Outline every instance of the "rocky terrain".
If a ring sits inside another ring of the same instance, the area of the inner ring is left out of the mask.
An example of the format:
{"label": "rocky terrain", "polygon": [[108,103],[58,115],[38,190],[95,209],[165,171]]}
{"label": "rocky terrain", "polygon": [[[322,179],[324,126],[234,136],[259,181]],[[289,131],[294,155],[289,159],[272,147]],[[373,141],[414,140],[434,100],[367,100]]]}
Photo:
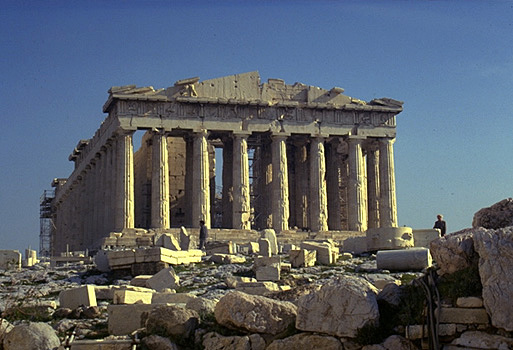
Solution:
{"label": "rocky terrain", "polygon": [[[333,263],[304,267],[291,267],[288,253],[276,254],[269,258],[268,266],[279,268],[279,277],[272,282],[256,282],[258,268],[262,259],[250,254],[246,255],[204,256],[201,261],[162,270],[171,280],[160,286],[147,282],[152,276],[133,276],[125,270],[101,272],[94,265],[72,264],[51,268],[44,262],[19,270],[0,270],[0,350],[20,349],[236,349],[261,350],[310,348],[366,350],[419,349],[513,349],[513,275],[513,226],[485,228],[479,226],[452,233],[431,242],[430,250],[436,265],[422,271],[396,272],[377,268],[376,253],[355,255],[344,253]],[[88,285],[95,296],[94,303],[65,307],[65,291],[72,293],[81,290]],[[498,211],[491,209],[486,212],[486,222],[509,222],[498,216],[507,214],[503,200]]]}

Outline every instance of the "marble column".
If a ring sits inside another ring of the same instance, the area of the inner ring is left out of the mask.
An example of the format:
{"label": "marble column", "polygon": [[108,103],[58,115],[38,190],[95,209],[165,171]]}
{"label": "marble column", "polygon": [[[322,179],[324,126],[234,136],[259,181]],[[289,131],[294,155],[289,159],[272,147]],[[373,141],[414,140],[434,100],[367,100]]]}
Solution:
{"label": "marble column", "polygon": [[106,160],[105,182],[104,201],[105,205],[104,222],[103,226],[104,226],[105,237],[109,233],[114,229],[113,220],[113,216],[115,193],[115,177],[116,169],[115,164],[113,160],[113,148],[116,141],[110,140],[105,144],[106,150]]}
{"label": "marble column", "polygon": [[271,146],[272,150],[272,228],[277,232],[289,229],[288,225],[289,213],[288,184],[288,176],[286,146],[287,135],[272,135],[272,142]]}
{"label": "marble column", "polygon": [[372,141],[367,144],[367,180],[368,212],[368,228],[376,228],[380,227],[379,205],[380,197],[379,166],[379,146],[376,141]]}
{"label": "marble column", "polygon": [[350,136],[347,138],[348,148],[349,178],[348,183],[348,229],[354,231],[366,231],[367,227],[366,179],[364,159],[363,157],[362,144],[365,140],[365,137],[355,136]]}
{"label": "marble column", "polygon": [[234,189],[233,180],[234,176],[234,152],[233,148],[234,146],[232,136],[225,135],[222,140],[223,144],[223,149],[222,156],[223,156],[222,169],[222,227],[227,228],[236,228],[233,223],[234,197],[233,193]]}
{"label": "marble column", "polygon": [[328,213],[328,226],[330,230],[342,230],[342,208],[340,184],[340,180],[342,176],[341,172],[342,172],[343,163],[341,155],[337,152],[340,142],[338,138],[334,138],[326,144],[326,185],[327,191]]}
{"label": "marble column", "polygon": [[98,224],[100,228],[100,233],[101,237],[106,237],[108,232],[106,223],[107,219],[108,208],[107,207],[109,203],[106,199],[107,199],[107,191],[108,189],[107,184],[108,174],[107,151],[107,146],[105,145],[101,147],[101,168],[102,166],[101,175],[101,180],[100,203],[100,209],[101,211]]}
{"label": "marble column", "polygon": [[295,202],[292,206],[293,210],[293,225],[297,226],[302,229],[310,227],[309,214],[308,216],[309,207],[308,194],[309,184],[309,171],[307,162],[308,158],[306,139],[302,138],[300,139],[296,139],[294,143],[295,148],[294,155],[294,182]]}
{"label": "marble column", "polygon": [[207,134],[207,130],[201,130],[203,131],[193,133],[193,159],[192,190],[192,227],[199,227],[199,221],[201,220],[205,221],[205,224],[209,229],[211,224],[210,215],[210,198],[209,175],[209,160]]}
{"label": "marble column", "polygon": [[94,181],[94,204],[93,211],[94,223],[93,225],[94,233],[92,241],[93,244],[88,247],[93,248],[99,247],[98,241],[100,240],[101,236],[101,215],[103,211],[102,204],[102,198],[101,194],[102,188],[102,156],[100,152],[95,155]]}
{"label": "marble column", "polygon": [[170,211],[169,188],[169,170],[168,159],[167,138],[165,132],[154,132],[152,136],[152,154],[151,203],[151,228],[168,229],[170,228]]}
{"label": "marble column", "polygon": [[234,134],[233,143],[233,216],[232,222],[233,228],[238,229],[251,230],[250,215],[250,198],[249,175],[249,166],[247,140],[249,135],[245,134]]}
{"label": "marble column", "polygon": [[116,203],[114,217],[114,226],[115,231],[120,232],[125,229],[134,228],[134,171],[133,154],[132,133],[125,133],[117,136],[115,158],[117,163],[115,176],[116,178],[116,188],[115,201]]}
{"label": "marble column", "polygon": [[390,138],[380,138],[379,141],[380,187],[380,223],[381,227],[398,227],[397,215],[395,184],[395,175],[393,151],[393,144],[396,139]]}
{"label": "marble column", "polygon": [[327,220],[328,216],[327,207],[326,172],[324,141],[324,137],[311,137],[310,152],[310,214],[311,230],[315,232],[324,231],[328,230]]}

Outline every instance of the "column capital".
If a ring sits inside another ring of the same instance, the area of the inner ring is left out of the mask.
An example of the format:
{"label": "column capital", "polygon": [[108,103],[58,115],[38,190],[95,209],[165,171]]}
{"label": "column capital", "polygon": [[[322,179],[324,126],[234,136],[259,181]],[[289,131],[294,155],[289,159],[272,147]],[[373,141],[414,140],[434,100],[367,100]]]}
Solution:
{"label": "column capital", "polygon": [[291,136],[291,134],[289,133],[285,133],[281,132],[279,133],[271,133],[271,135],[270,135],[272,140],[282,140],[287,138]]}
{"label": "column capital", "polygon": [[381,144],[386,144],[390,143],[391,144],[395,143],[395,137],[381,137],[377,138],[378,142],[383,143]]}
{"label": "column capital", "polygon": [[209,133],[207,129],[203,129],[203,128],[201,129],[193,129],[192,134],[195,136],[206,136],[204,137],[208,136],[208,132]]}
{"label": "column capital", "polygon": [[233,131],[232,134],[233,137],[245,137],[245,138],[249,137],[252,133],[253,132],[247,131]]}
{"label": "column capital", "polygon": [[329,134],[317,133],[313,134],[313,132],[310,136],[311,138],[318,139],[320,138],[321,139],[327,140],[329,136]]}
{"label": "column capital", "polygon": [[344,137],[344,140],[349,143],[350,142],[362,142],[366,140],[367,140],[367,138],[366,136],[356,135],[348,135]]}

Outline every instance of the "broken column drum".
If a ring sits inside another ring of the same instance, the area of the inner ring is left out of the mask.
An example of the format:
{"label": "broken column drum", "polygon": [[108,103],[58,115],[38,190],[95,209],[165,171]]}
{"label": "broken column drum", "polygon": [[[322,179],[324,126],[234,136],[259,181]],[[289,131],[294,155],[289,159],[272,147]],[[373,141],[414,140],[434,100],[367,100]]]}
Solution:
{"label": "broken column drum", "polygon": [[[279,79],[270,79],[263,84],[257,71],[204,81],[194,78],[177,81],[173,86],[163,89],[131,85],[111,88],[103,110],[108,115],[93,137],[79,142],[68,159],[76,166],[68,178],[55,179],[52,185],[57,189],[53,203],[55,228],[52,238],[52,253],[57,254],[67,250],[94,250],[101,247],[102,240],[113,232],[137,232],[141,229],[167,230],[183,226],[197,228],[201,219],[207,226],[241,230],[273,228],[277,233],[295,228],[319,231],[342,230],[364,231],[369,227],[397,227],[393,144],[396,134],[395,116],[402,111],[402,102],[387,98],[375,99],[368,102],[344,95],[341,88],[324,89],[299,83],[289,85]],[[134,153],[133,137],[137,131],[143,131],[141,147]],[[215,166],[222,167],[223,180],[216,179]],[[222,165],[215,161],[217,152],[223,152]],[[214,190],[222,183],[221,193]]]}

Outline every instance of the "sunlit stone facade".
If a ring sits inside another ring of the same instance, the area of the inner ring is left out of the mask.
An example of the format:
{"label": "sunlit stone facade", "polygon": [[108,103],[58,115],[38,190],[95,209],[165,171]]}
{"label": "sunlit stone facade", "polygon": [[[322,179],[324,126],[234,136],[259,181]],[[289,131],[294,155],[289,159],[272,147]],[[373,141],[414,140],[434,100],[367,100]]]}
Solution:
{"label": "sunlit stone facade", "polygon": [[[54,253],[70,250],[98,249],[111,232],[137,232],[144,230],[165,230],[175,227],[198,227],[200,219],[210,226],[243,230],[273,228],[278,232],[296,229],[308,229],[314,231],[364,231],[369,227],[397,227],[393,148],[396,132],[395,116],[402,111],[402,102],[386,98],[366,102],[344,95],[341,88],[323,89],[298,83],[289,86],[279,79],[269,79],[267,83],[261,83],[258,71],[205,81],[194,78],[177,81],[172,87],[156,90],[151,87],[124,86],[111,88],[103,110],[108,116],[91,139],[80,141],[69,157],[76,164],[73,173],[66,179],[55,179],[56,195],[53,203],[55,230],[52,245]],[[141,147],[134,154],[133,135],[138,130],[145,130]],[[222,153],[222,176],[216,179],[216,149]],[[216,184],[223,189],[216,195]]]}

